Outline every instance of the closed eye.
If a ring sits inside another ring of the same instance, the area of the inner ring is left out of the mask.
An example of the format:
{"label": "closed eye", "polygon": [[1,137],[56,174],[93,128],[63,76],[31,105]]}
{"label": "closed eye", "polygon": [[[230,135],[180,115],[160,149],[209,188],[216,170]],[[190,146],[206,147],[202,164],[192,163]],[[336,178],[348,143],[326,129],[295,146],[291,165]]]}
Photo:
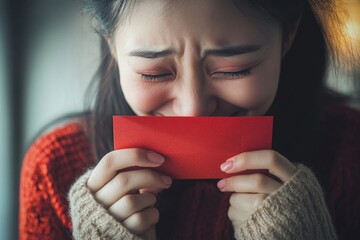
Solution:
{"label": "closed eye", "polygon": [[172,76],[172,74],[168,73],[164,74],[159,74],[155,75],[145,74],[141,74],[141,78],[145,80],[145,81],[154,82],[159,82],[169,80]]}
{"label": "closed eye", "polygon": [[[219,79],[240,79],[250,75],[251,71],[250,73],[251,68],[249,68],[244,70],[233,72],[216,72],[212,74],[214,78]],[[165,74],[141,74],[141,78],[149,82],[159,82],[166,81],[172,78],[172,74],[171,73],[167,73]]]}
{"label": "closed eye", "polygon": [[238,79],[243,78],[250,75],[251,71],[250,73],[251,68],[249,68],[244,70],[233,72],[216,72],[212,74],[214,78],[219,79]]}

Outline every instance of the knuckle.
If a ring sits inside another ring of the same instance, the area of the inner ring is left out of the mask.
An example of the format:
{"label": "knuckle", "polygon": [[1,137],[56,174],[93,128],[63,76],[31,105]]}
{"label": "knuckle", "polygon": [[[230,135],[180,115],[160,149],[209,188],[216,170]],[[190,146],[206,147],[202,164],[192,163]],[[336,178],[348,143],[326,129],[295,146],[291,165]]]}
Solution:
{"label": "knuckle", "polygon": [[240,154],[235,157],[235,163],[239,168],[243,168],[246,163],[246,159],[248,159],[248,157],[249,153],[245,152],[244,152]]}
{"label": "knuckle", "polygon": [[260,174],[254,174],[253,176],[253,180],[254,188],[257,190],[262,189],[264,185],[266,180],[264,175]]}
{"label": "knuckle", "polygon": [[146,178],[149,183],[151,182],[151,183],[159,181],[159,175],[155,172],[151,170],[147,169],[145,169],[144,172],[146,174]]}
{"label": "knuckle", "polygon": [[151,205],[155,204],[157,200],[155,196],[153,194],[149,194],[149,199],[150,205]]}
{"label": "knuckle", "polygon": [[143,230],[147,227],[145,226],[146,224],[146,218],[144,214],[140,212],[141,213],[138,213],[134,215],[133,216],[133,225],[137,227],[139,229]]}
{"label": "knuckle", "polygon": [[251,153],[247,152],[244,152],[240,154],[240,161],[244,163],[244,161],[245,163],[248,158],[249,160],[249,154]]}
{"label": "knuckle", "polygon": [[230,206],[227,213],[228,217],[231,221],[235,220],[235,214],[234,211],[235,213],[235,208],[231,206]]}
{"label": "knuckle", "polygon": [[225,179],[225,188],[228,189],[233,189],[234,185],[234,179],[232,178],[227,178],[229,179]]}
{"label": "knuckle", "polygon": [[278,153],[275,151],[269,151],[268,156],[268,164],[273,167],[276,167],[279,163]]}
{"label": "knuckle", "polygon": [[236,194],[232,194],[229,200],[230,205],[235,205],[237,201],[237,195]]}
{"label": "knuckle", "polygon": [[118,188],[122,188],[127,185],[127,184],[129,180],[127,174],[121,173],[117,174],[114,178],[114,182],[115,184]]}
{"label": "knuckle", "polygon": [[86,184],[87,184],[87,186],[92,193],[96,192],[97,188],[97,186],[94,175],[92,172],[91,174]]}
{"label": "knuckle", "polygon": [[147,211],[147,213],[145,209],[145,211],[140,212],[134,216],[134,220],[133,224],[143,231],[147,229],[152,225],[151,218],[152,215],[149,214],[154,214],[153,211],[149,211],[152,209],[148,209]]}
{"label": "knuckle", "polygon": [[264,194],[258,194],[258,196],[254,199],[253,204],[254,209],[256,209],[261,206],[266,197],[266,195]]}
{"label": "knuckle", "polygon": [[131,157],[134,162],[139,162],[144,158],[144,154],[142,149],[135,148],[133,149],[132,149],[131,153]]}
{"label": "knuckle", "polygon": [[113,165],[114,157],[114,156],[113,152],[111,152],[107,153],[100,161],[99,164],[102,168],[107,169],[111,169]]}
{"label": "knuckle", "polygon": [[160,216],[160,214],[157,208],[152,208],[148,210],[150,211],[150,213],[152,216],[152,220],[151,225],[154,225],[158,223]]}
{"label": "knuckle", "polygon": [[132,195],[125,195],[122,199],[121,204],[121,208],[128,209],[126,210],[131,210],[135,208],[136,202],[135,197]]}
{"label": "knuckle", "polygon": [[159,220],[159,216],[160,216],[158,209],[154,208],[150,208],[146,210],[145,210],[134,215],[133,224],[135,226],[142,231],[146,230],[147,229],[151,226],[156,224]]}

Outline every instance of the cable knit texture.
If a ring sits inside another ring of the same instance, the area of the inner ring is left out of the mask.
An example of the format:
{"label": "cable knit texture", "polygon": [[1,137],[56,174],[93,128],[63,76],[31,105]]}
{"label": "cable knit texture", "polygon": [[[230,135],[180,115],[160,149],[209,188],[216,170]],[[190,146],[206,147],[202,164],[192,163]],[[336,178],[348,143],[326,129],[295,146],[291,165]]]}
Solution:
{"label": "cable knit texture", "polygon": [[[81,122],[71,122],[45,134],[32,144],[25,157],[22,168],[20,184],[19,223],[19,239],[72,239],[73,235],[81,239],[89,239],[86,234],[95,234],[94,238],[110,239],[118,233],[130,234],[125,230],[95,202],[85,185],[87,176],[86,170],[96,165],[92,147]],[[230,194],[220,192],[216,186],[216,181],[174,181],[171,189],[159,193],[157,206],[160,212],[160,220],[156,227],[159,239],[221,240],[234,238],[234,231],[237,237],[244,239],[320,239],[331,239],[335,238],[317,180],[308,170],[300,165],[298,171],[290,181],[266,199],[261,208],[254,212],[245,224],[239,228],[234,229],[227,215]],[[328,110],[323,123],[324,135],[320,142],[317,158],[323,159],[323,164],[317,168],[328,173],[326,192],[326,201],[339,239],[357,239],[360,235],[360,113],[340,105],[332,105]],[[70,215],[68,196],[70,197],[72,217]],[[123,238],[132,239],[124,234]],[[94,227],[90,230],[85,230],[90,226]],[[108,237],[99,237],[106,233]],[[69,195],[71,185],[73,189]],[[111,229],[106,228],[112,224]]]}
{"label": "cable knit texture", "polygon": [[328,239],[336,239],[336,235],[332,225],[330,216],[328,212],[321,188],[317,180],[311,171],[303,165],[300,164],[294,176],[279,189],[265,199],[260,208],[258,208],[240,228],[235,228],[235,234],[237,239],[296,239],[300,240],[305,239],[319,240]]}
{"label": "cable knit texture", "polygon": [[143,239],[132,234],[115,219],[99,204],[96,201],[86,185],[88,179],[91,173],[91,169],[81,176],[72,187],[69,193],[70,206],[72,223],[73,223],[73,236],[77,239],[91,239],[95,240],[102,239],[114,239],[139,240]]}
{"label": "cable knit texture", "polygon": [[[318,240],[328,239],[326,240],[336,239],[336,235],[328,212],[326,206],[321,188],[317,180],[310,170],[304,166],[300,164],[297,171],[292,178],[277,191],[272,194],[267,198],[259,209],[251,215],[247,222],[240,228],[235,228],[235,239],[291,239],[305,240],[309,239]],[[91,171],[87,171],[75,184],[71,189],[69,194],[71,214],[73,225],[73,233],[76,239],[140,239],[128,231],[105,210],[93,197],[86,185],[86,183]]]}

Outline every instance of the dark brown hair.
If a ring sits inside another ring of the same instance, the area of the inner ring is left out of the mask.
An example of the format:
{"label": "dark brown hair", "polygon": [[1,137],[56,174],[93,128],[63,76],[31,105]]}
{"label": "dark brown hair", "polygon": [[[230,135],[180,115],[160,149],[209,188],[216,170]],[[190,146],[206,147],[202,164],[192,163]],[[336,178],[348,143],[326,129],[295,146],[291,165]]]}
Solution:
{"label": "dark brown hair", "polygon": [[[283,31],[283,43],[287,41],[298,25],[297,33],[291,48],[286,54],[282,61],[280,80],[277,95],[267,114],[275,116],[274,135],[274,149],[278,151],[294,162],[302,162],[311,166],[315,165],[312,154],[315,147],[317,128],[317,117],[320,113],[319,109],[326,92],[324,85],[324,76],[327,64],[330,59],[329,49],[334,49],[328,31],[324,23],[327,19],[337,19],[338,17],[335,11],[335,0],[295,0],[291,1],[285,0],[251,0],[250,3],[275,18],[281,23]],[[119,77],[119,70],[115,60],[111,55],[106,42],[103,38],[101,47],[103,59],[96,76],[96,98],[91,116],[91,120],[94,143],[98,159],[113,149],[112,130],[112,115],[135,115],[127,103],[121,89]],[[92,13],[96,21],[99,34],[111,37],[114,31],[129,12],[135,1],[123,0],[88,0],[84,2],[86,11]]]}

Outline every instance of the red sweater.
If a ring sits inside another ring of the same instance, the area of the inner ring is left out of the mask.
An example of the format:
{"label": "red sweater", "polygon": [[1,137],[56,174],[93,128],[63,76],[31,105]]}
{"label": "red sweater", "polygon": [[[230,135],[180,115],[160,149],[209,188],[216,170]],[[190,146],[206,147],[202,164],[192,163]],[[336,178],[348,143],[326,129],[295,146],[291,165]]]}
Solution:
{"label": "red sweater", "polygon": [[[43,136],[32,145],[26,155],[21,172],[20,188],[19,235],[20,239],[71,239],[71,220],[69,216],[67,194],[72,184],[86,169],[95,164],[92,147],[80,123],[73,122],[59,128]],[[323,156],[334,158],[334,164],[331,170],[327,193],[327,199],[330,211],[338,234],[341,239],[352,239],[356,236],[360,236],[360,112],[337,105],[332,107],[328,114],[325,126],[328,134],[320,150],[324,152],[331,149],[331,156],[325,153]],[[194,184],[179,182],[174,184],[175,194],[168,193],[167,197],[177,206],[160,203],[165,212],[162,216],[158,227],[166,235],[170,233],[172,239],[222,239],[231,238],[232,232],[231,224],[227,217],[228,199],[229,195],[218,192],[213,181],[199,181]],[[165,216],[166,213],[176,215],[176,217]],[[169,229],[170,225],[177,226],[177,229]],[[165,222],[171,219],[177,224]]]}

